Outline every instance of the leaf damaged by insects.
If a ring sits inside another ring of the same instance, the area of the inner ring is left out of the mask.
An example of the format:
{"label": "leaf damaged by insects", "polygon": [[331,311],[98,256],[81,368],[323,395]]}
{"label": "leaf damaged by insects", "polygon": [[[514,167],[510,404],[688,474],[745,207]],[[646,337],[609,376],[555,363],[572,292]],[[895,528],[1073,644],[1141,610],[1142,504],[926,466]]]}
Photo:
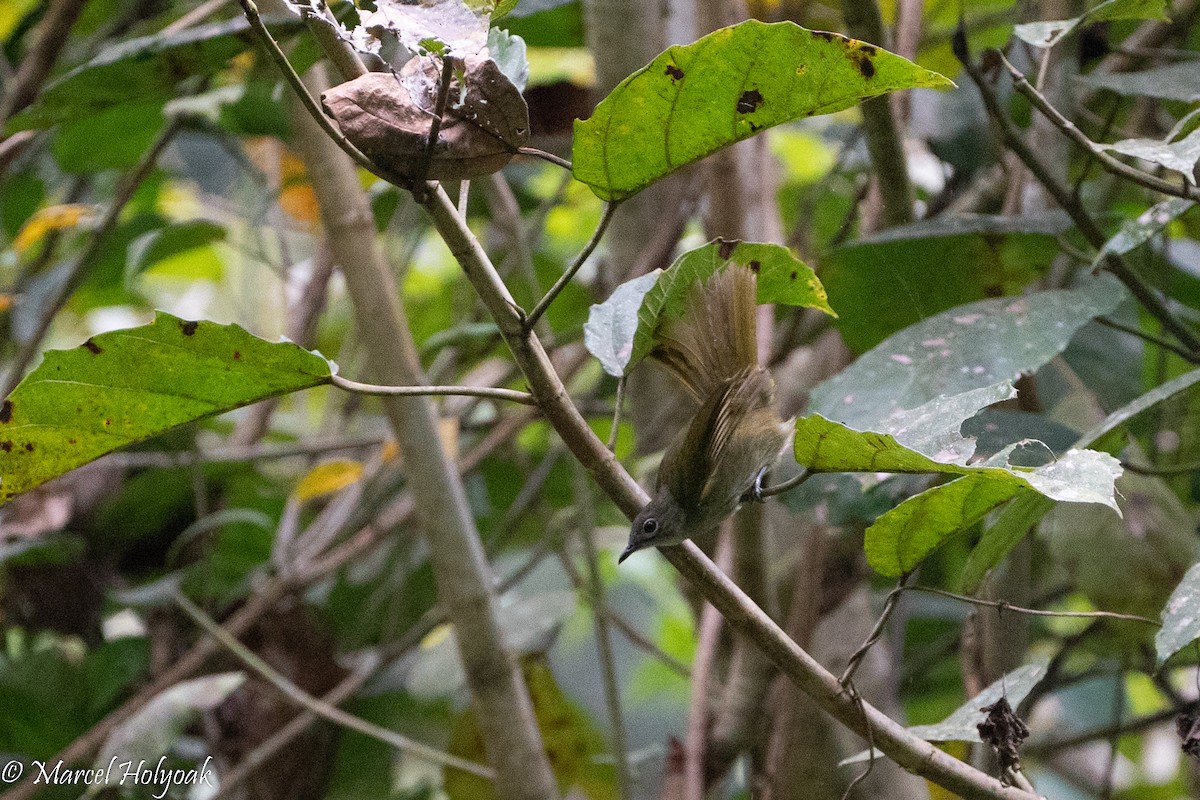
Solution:
{"label": "leaf damaged by insects", "polygon": [[[433,120],[441,70],[438,58],[415,58],[406,63],[398,75],[372,72],[333,88],[322,94],[322,104],[349,140],[385,172],[402,179],[417,180],[424,162],[426,145]],[[499,171],[529,140],[528,110],[520,93],[491,58],[476,56],[465,58],[450,85],[450,100],[424,176],[434,180],[462,180]]]}

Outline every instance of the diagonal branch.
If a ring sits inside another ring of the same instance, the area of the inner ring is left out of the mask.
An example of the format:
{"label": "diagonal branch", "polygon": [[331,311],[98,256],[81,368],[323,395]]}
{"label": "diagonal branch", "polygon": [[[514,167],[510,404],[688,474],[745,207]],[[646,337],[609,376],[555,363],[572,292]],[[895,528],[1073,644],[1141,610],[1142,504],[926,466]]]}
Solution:
{"label": "diagonal branch", "polygon": [[[720,613],[735,631],[750,638],[796,685],[845,726],[862,735],[869,734],[880,750],[901,766],[932,781],[969,800],[1035,800],[1035,795],[1010,787],[914,736],[898,723],[869,704],[855,700],[839,683],[837,679],[788,637],[786,633],[691,542],[659,550]],[[537,337],[525,331],[522,318],[492,263],[443,190],[432,186],[425,206],[440,234],[491,313],[524,374],[545,417],[611,500],[631,519],[650,499],[594,434],[568,396]]]}

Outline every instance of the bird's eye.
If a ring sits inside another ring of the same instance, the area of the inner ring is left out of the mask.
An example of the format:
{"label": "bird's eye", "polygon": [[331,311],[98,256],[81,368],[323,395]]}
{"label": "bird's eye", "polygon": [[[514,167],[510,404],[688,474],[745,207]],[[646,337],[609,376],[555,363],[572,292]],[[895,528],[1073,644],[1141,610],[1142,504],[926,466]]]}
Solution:
{"label": "bird's eye", "polygon": [[644,521],[642,528],[644,533],[649,534],[654,534],[658,528],[658,524],[656,520],[651,518]]}

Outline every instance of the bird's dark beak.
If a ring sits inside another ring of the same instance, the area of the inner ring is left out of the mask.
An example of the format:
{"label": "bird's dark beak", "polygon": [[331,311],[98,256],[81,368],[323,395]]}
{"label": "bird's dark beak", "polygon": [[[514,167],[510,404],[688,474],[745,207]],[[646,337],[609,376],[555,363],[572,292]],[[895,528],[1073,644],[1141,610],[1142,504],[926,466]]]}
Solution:
{"label": "bird's dark beak", "polygon": [[635,545],[631,543],[624,550],[618,558],[618,565],[622,562],[632,554],[638,549]]}

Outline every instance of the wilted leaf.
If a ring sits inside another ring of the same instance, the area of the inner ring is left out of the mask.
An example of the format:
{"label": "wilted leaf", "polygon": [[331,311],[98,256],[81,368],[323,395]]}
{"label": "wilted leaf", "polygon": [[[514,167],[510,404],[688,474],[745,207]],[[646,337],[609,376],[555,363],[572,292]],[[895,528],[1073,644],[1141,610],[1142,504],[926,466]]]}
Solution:
{"label": "wilted leaf", "polygon": [[[414,178],[419,170],[432,122],[441,71],[439,59],[419,58],[408,61],[398,75],[372,72],[332,88],[321,96],[327,112],[336,120],[347,138],[385,171],[403,178]],[[436,180],[458,180],[491,173],[500,170],[529,139],[528,111],[519,92],[491,59],[471,56],[465,60],[466,95],[461,101],[449,102],[425,177]],[[459,98],[461,86],[457,72],[450,89],[450,98]]]}
{"label": "wilted leaf", "polygon": [[824,289],[812,270],[784,246],[719,239],[682,255],[665,271],[659,270],[632,280],[619,287],[606,302],[591,307],[585,331],[585,344],[611,375],[623,375],[650,352],[654,344],[653,337],[663,318],[676,318],[685,312],[685,301],[690,288],[732,264],[746,266],[757,275],[757,302],[812,307],[833,314]]}
{"label": "wilted leaf", "polygon": [[1165,229],[1169,223],[1186,212],[1196,204],[1190,199],[1174,197],[1153,206],[1134,220],[1126,220],[1115,235],[1106,241],[1092,265],[1097,266],[1107,254],[1125,254],[1137,248]]}
{"label": "wilted leaf", "polygon": [[811,410],[861,430],[872,429],[898,409],[913,408],[941,395],[953,395],[1015,378],[1023,372],[1033,372],[1064,349],[1077,330],[1095,316],[1110,312],[1126,298],[1126,291],[1114,277],[1104,274],[1087,280],[1077,289],[1046,291],[1023,297],[980,301],[948,310],[896,333],[864,355],[843,372],[814,389],[810,403]]}
{"label": "wilted leaf", "polygon": [[597,106],[589,120],[575,123],[573,167],[575,178],[589,185],[601,199],[616,200],[627,197],[685,165],[766,128],[795,119],[843,110],[862,100],[902,88],[953,86],[951,81],[873,45],[831,33],[805,30],[789,22],[769,24],[751,20],[714,32],[689,45],[672,47],[622,82]]}
{"label": "wilted leaf", "polygon": [[1200,156],[1200,129],[1196,129],[1181,140],[1173,142],[1150,139],[1127,139],[1103,146],[1119,153],[1153,163],[1181,173],[1189,183],[1196,185],[1195,168]]}
{"label": "wilted leaf", "polygon": [[49,352],[40,366],[25,378],[0,406],[0,502],[121,447],[197,419],[271,397],[329,382],[330,368],[326,360],[291,343],[271,343],[253,336],[238,326],[185,321],[159,311],[153,324],[97,335],[75,349]]}
{"label": "wilted leaf", "polygon": [[1157,662],[1160,666],[1176,653],[1200,637],[1200,562],[1191,567],[1177,586],[1161,613],[1162,625],[1155,638]]}
{"label": "wilted leaf", "polygon": [[821,261],[821,279],[830,295],[836,299],[839,316],[837,326],[847,344],[858,353],[869,349],[890,335],[925,318],[964,303],[1020,293],[1034,278],[1043,273],[1060,253],[1056,237],[1071,227],[1067,215],[1056,213],[1027,218],[973,215],[935,218],[892,228],[837,248]]}
{"label": "wilted leaf", "polygon": [[492,4],[468,4],[462,0],[420,0],[405,2],[401,0],[377,0],[374,11],[360,11],[361,29],[378,41],[388,34],[397,38],[408,51],[414,54],[442,52],[461,57],[478,55],[487,45]]}

